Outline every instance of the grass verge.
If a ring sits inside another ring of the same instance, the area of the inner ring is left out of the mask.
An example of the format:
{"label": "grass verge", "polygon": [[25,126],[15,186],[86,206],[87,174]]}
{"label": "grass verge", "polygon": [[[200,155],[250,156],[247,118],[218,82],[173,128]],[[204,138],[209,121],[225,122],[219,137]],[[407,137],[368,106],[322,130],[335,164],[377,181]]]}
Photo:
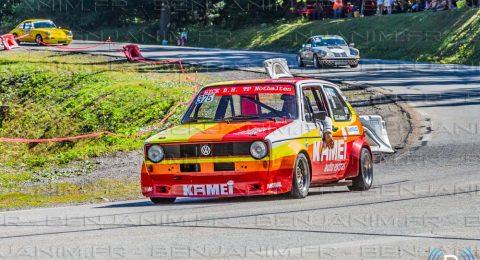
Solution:
{"label": "grass verge", "polygon": [[[105,57],[67,53],[31,51],[11,51],[2,53],[0,57],[0,137],[39,139],[74,136],[93,132],[108,131],[126,136],[146,129],[157,123],[179,102],[188,102],[194,90],[192,82],[186,81],[175,65],[159,66],[131,64]],[[0,143],[0,208],[25,207],[62,203],[98,200],[102,192],[109,192],[108,199],[139,197],[138,181],[113,179],[101,179],[85,184],[66,183],[57,180],[88,174],[95,166],[88,163],[88,158],[123,151],[139,150],[149,134],[133,138],[109,136],[73,141],[32,144],[12,143]],[[58,166],[67,165],[78,160],[87,162],[78,167],[63,171],[56,170]],[[163,127],[178,122],[185,107],[181,106]]]}

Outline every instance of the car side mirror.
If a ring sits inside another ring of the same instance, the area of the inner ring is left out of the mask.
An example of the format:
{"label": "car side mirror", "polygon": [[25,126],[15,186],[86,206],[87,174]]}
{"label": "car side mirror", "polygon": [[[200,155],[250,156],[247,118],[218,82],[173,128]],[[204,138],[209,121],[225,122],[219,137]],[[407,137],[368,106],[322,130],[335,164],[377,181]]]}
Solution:
{"label": "car side mirror", "polygon": [[315,120],[319,120],[321,121],[325,120],[327,116],[327,112],[325,111],[322,111],[314,113],[314,116],[313,116]]}
{"label": "car side mirror", "polygon": [[349,46],[350,47],[355,47],[355,44],[354,43],[350,43]]}

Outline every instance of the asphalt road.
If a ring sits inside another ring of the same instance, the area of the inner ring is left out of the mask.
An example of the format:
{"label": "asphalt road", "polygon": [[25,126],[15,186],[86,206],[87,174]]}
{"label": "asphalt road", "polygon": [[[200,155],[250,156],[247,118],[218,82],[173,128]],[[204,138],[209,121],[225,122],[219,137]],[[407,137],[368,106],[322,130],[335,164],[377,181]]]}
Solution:
{"label": "asphalt road", "polygon": [[[33,256],[40,258],[88,257],[101,259],[110,258],[142,259],[147,258],[283,258],[301,257],[314,259],[427,259],[430,251],[436,247],[439,253],[460,255],[467,248],[480,257],[480,176],[479,172],[480,146],[480,67],[423,64],[407,62],[364,60],[357,69],[344,68],[324,70],[292,68],[293,72],[300,75],[355,82],[382,89],[388,97],[371,102],[386,102],[401,101],[408,105],[416,128],[415,138],[409,147],[375,165],[374,188],[367,192],[349,192],[343,187],[315,189],[304,200],[291,200],[272,197],[200,200],[178,200],[174,205],[156,206],[145,200],[15,211],[0,213],[0,257]],[[228,67],[260,69],[263,59],[274,57],[285,57],[292,63],[296,56],[287,54],[212,49],[142,46],[144,57],[155,59],[183,58],[186,62],[199,64],[211,68]],[[119,55],[106,49],[90,52],[114,55]],[[83,46],[89,43],[76,43],[71,46]]]}

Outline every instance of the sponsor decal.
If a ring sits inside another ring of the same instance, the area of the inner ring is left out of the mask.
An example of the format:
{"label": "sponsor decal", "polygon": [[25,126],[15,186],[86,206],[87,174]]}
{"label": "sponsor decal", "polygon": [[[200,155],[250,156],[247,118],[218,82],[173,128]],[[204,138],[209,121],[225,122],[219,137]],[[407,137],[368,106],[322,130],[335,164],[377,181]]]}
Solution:
{"label": "sponsor decal", "polygon": [[358,126],[347,126],[347,131],[349,135],[358,135],[360,134]]}
{"label": "sponsor decal", "polygon": [[326,173],[331,172],[344,171],[346,166],[345,163],[330,163],[326,165],[325,164],[324,171]]}
{"label": "sponsor decal", "polygon": [[237,135],[258,135],[256,134],[260,133],[274,129],[276,129],[273,127],[265,127],[261,128],[258,128],[250,129],[234,133],[232,134]]}
{"label": "sponsor decal", "polygon": [[271,183],[267,184],[267,189],[281,188],[282,186],[281,182],[273,182],[275,183]]}
{"label": "sponsor decal", "polygon": [[326,147],[323,149],[322,141],[315,141],[313,145],[313,161],[337,161],[346,160],[347,156],[347,144],[346,140],[342,139],[336,139],[338,140],[334,140],[334,145],[333,149],[330,149]]}
{"label": "sponsor decal", "polygon": [[295,93],[294,87],[292,85],[272,84],[260,84],[262,85],[244,86],[218,87],[208,88],[202,91],[198,97],[197,102],[199,102],[201,97],[203,102],[209,102],[203,100],[213,100],[213,96],[236,95],[255,94],[259,93],[264,94],[287,94],[294,95]]}
{"label": "sponsor decal", "polygon": [[185,197],[200,196],[210,196],[229,195],[233,195],[234,193],[233,188],[234,182],[231,180],[224,184],[199,184],[187,185],[183,185],[183,194]]}

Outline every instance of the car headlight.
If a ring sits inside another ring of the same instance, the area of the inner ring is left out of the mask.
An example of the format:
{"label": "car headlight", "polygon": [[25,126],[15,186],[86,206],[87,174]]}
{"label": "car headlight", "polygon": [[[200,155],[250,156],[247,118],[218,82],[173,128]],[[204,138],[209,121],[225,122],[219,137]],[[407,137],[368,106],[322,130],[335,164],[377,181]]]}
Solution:
{"label": "car headlight", "polygon": [[322,50],[320,50],[319,53],[320,56],[323,57],[327,56],[327,52]]}
{"label": "car headlight", "polygon": [[260,159],[264,158],[267,154],[267,146],[264,142],[260,141],[256,141],[251,144],[250,149],[251,156],[256,159]]}
{"label": "car headlight", "polygon": [[164,151],[162,147],[158,145],[153,145],[149,147],[147,152],[147,156],[149,160],[155,163],[157,163],[164,159]]}
{"label": "car headlight", "polygon": [[359,54],[360,53],[356,50],[352,48],[350,48],[350,54],[354,56],[358,56]]}
{"label": "car headlight", "polygon": [[68,36],[73,36],[73,32],[72,31],[68,31]]}

